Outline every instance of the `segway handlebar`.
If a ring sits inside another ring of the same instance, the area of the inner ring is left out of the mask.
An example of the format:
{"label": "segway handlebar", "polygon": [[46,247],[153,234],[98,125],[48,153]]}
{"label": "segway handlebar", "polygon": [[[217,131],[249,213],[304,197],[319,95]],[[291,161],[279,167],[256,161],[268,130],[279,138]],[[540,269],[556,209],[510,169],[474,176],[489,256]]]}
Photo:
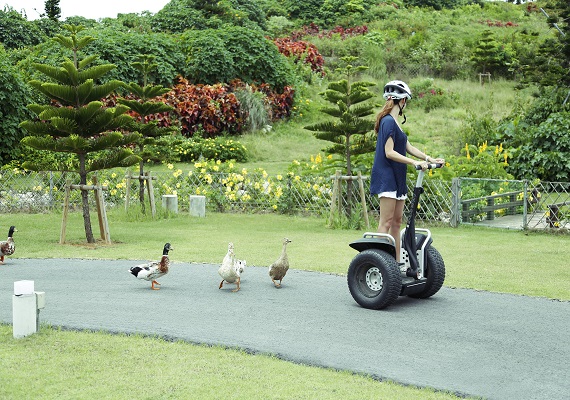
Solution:
{"label": "segway handlebar", "polygon": [[[431,169],[442,168],[444,165],[445,164],[435,163],[429,163],[427,169]],[[421,166],[415,166],[416,171],[417,170],[421,170],[422,169]]]}

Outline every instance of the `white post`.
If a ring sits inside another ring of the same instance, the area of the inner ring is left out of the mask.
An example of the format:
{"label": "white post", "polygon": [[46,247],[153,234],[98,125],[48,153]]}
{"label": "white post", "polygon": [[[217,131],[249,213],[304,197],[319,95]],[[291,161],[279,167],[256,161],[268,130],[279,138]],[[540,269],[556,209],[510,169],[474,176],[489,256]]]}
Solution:
{"label": "white post", "polygon": [[178,213],[178,200],[177,195],[163,195],[162,198],[162,207],[169,211],[169,212]]}
{"label": "white post", "polygon": [[13,334],[14,338],[22,338],[31,334],[36,333],[39,329],[39,310],[45,308],[45,292],[34,292],[34,281],[24,281],[14,281],[13,310]]}
{"label": "white post", "polygon": [[189,211],[191,216],[204,217],[205,217],[205,202],[206,198],[205,196],[197,195],[191,195],[190,198]]}

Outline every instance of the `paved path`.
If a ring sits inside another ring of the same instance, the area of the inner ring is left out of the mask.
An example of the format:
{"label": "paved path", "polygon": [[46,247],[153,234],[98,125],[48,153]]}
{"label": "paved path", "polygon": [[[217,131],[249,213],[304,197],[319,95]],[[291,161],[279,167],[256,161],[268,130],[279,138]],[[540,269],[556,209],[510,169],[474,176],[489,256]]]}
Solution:
{"label": "paved path", "polygon": [[570,362],[570,303],[520,296],[444,288],[429,300],[418,300],[402,297],[392,306],[382,312],[360,308],[350,296],[345,277],[293,270],[289,271],[281,289],[273,288],[265,267],[249,267],[244,274],[240,293],[232,293],[233,284],[218,290],[219,279],[216,265],[175,263],[169,274],[161,279],[161,291],[151,291],[149,283],[137,280],[126,271],[137,261],[118,261],[63,259],[8,259],[5,265],[0,265],[0,321],[11,323],[13,282],[19,280],[35,280],[35,291],[45,291],[47,304],[41,315],[42,322],[71,328],[143,333],[183,339],[191,342],[223,345],[276,355],[284,360],[364,373],[410,385],[424,386],[494,399],[568,399],[570,388],[567,369]]}

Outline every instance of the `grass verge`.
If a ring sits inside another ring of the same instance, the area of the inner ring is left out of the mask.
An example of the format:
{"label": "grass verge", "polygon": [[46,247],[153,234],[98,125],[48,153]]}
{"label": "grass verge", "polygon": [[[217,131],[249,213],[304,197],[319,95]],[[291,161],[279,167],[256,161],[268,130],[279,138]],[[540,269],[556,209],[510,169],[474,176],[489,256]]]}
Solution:
{"label": "grass verge", "polygon": [[291,363],[269,355],[251,355],[239,350],[204,346],[141,336],[114,335],[101,332],[69,331],[44,327],[37,334],[21,339],[13,339],[10,325],[0,324],[0,369],[2,377],[0,397],[4,399],[214,399],[224,398],[231,399],[414,399],[438,400],[457,399],[453,394],[426,388],[405,387],[389,381],[378,381],[369,377],[348,372]]}

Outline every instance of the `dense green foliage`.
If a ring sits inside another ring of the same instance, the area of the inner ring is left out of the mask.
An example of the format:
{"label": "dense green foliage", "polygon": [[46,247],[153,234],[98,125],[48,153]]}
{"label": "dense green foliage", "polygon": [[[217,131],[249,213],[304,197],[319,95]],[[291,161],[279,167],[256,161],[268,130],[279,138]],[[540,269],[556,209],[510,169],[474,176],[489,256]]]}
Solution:
{"label": "dense green foliage", "polygon": [[42,33],[34,24],[29,22],[18,12],[11,8],[7,7],[0,11],[0,42],[7,48],[15,49],[40,43],[43,39]]}
{"label": "dense green foliage", "polygon": [[227,24],[252,28],[260,27],[265,28],[265,12],[258,6],[256,2],[245,0],[232,0],[215,2],[207,0],[171,0],[165,7],[152,17],[152,25],[156,30],[165,32],[180,33],[189,30],[217,29]]}
{"label": "dense green foliage", "polygon": [[19,143],[24,135],[24,131],[19,126],[21,121],[30,117],[31,113],[25,107],[32,102],[30,87],[25,83],[20,74],[15,67],[8,62],[6,52],[0,46],[0,152],[0,163],[3,164],[20,155],[20,148]]}
{"label": "dense green foliage", "polygon": [[[90,20],[80,17],[73,17],[89,28],[89,34],[97,38],[92,47],[100,57],[94,64],[112,63],[117,66],[102,79],[114,79],[129,82],[136,81],[138,73],[133,65],[135,55],[145,53],[156,56],[158,67],[149,80],[169,88],[179,82],[178,75],[192,84],[229,84],[237,78],[246,83],[267,85],[272,90],[283,91],[281,106],[277,108],[274,94],[260,93],[250,96],[243,90],[239,101],[230,96],[229,105],[223,105],[226,100],[212,104],[195,98],[192,104],[200,104],[200,113],[212,116],[218,106],[245,120],[253,115],[263,117],[263,107],[272,104],[272,119],[300,115],[301,104],[288,104],[293,92],[298,102],[306,88],[324,78],[326,82],[337,82],[342,78],[336,71],[345,56],[358,57],[362,65],[369,67],[366,73],[372,80],[382,82],[396,77],[410,82],[416,96],[413,103],[428,114],[453,109],[459,97],[443,85],[434,85],[433,80],[478,80],[478,72],[490,72],[493,83],[505,79],[541,89],[531,112],[514,104],[508,119],[498,120],[493,114],[493,98],[488,98],[489,113],[476,112],[465,106],[464,129],[454,134],[445,153],[457,155],[465,143],[497,145],[503,144],[509,151],[508,169],[516,177],[528,176],[538,161],[519,157],[524,147],[542,149],[534,153],[560,167],[556,157],[543,146],[540,133],[546,129],[562,129],[567,115],[566,98],[570,88],[570,38],[567,21],[570,6],[566,0],[541,0],[537,2],[500,2],[456,0],[398,0],[391,2],[377,2],[369,0],[265,0],[261,1],[231,0],[216,2],[204,0],[173,0],[155,15],[148,13],[119,15],[116,19]],[[27,80],[40,78],[32,64],[39,62],[56,66],[64,54],[51,42],[42,42],[47,37],[59,32],[61,25],[56,19],[43,18],[30,22],[9,7],[0,14],[0,37],[8,52],[8,58]],[[223,121],[217,133],[206,129],[207,136],[242,133],[244,124],[234,126]],[[187,132],[203,129],[192,125],[197,114],[182,106]],[[539,178],[550,179],[554,177],[545,171]],[[561,160],[568,157],[560,146]],[[541,7],[550,15],[549,19],[540,11]],[[554,137],[562,137],[562,132],[555,132]],[[246,110],[240,110],[242,99]],[[554,92],[556,101],[549,99]]]}
{"label": "dense green foliage", "polygon": [[182,37],[188,59],[188,78],[197,83],[214,84],[219,82],[228,83],[233,79],[239,79],[247,83],[265,83],[279,90],[293,83],[292,70],[285,57],[280,54],[277,47],[269,40],[265,38],[262,31],[238,26],[227,26],[223,28],[199,31],[191,30],[186,32]]}

